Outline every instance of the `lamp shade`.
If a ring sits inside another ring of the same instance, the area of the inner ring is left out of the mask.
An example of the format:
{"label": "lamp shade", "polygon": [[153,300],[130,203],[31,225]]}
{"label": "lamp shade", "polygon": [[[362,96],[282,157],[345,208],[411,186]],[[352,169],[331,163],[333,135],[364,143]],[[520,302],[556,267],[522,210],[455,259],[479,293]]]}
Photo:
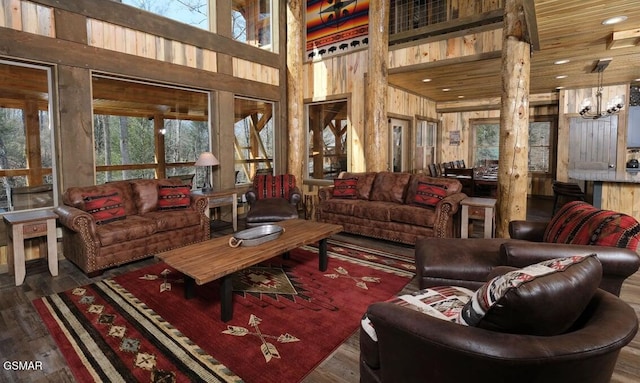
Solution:
{"label": "lamp shade", "polygon": [[219,164],[219,162],[217,158],[210,152],[202,152],[199,157],[195,163],[195,166],[214,166]]}

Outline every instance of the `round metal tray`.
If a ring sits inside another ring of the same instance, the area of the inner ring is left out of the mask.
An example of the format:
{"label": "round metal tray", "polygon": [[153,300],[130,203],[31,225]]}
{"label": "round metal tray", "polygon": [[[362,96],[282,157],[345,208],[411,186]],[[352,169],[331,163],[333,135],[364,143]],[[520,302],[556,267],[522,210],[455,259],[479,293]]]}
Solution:
{"label": "round metal tray", "polygon": [[244,246],[256,246],[269,241],[276,239],[284,232],[284,228],[280,226],[272,224],[259,226],[237,232],[229,240],[229,246],[233,247]]}

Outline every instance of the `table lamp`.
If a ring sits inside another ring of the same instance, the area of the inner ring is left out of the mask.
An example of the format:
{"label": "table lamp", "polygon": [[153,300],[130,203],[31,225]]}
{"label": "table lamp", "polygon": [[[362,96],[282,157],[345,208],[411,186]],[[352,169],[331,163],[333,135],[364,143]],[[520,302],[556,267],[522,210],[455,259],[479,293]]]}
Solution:
{"label": "table lamp", "polygon": [[219,165],[219,162],[215,156],[210,152],[202,152],[199,157],[195,163],[195,166],[202,166],[206,167],[206,173],[205,182],[201,189],[203,193],[211,192],[213,189],[210,181],[211,173],[211,167],[214,166]]}

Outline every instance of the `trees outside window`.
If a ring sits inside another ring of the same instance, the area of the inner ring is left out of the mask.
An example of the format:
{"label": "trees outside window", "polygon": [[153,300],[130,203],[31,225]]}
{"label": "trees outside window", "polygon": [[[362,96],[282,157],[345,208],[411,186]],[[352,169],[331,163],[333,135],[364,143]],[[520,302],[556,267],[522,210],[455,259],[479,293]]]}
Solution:
{"label": "trees outside window", "polygon": [[308,157],[307,161],[308,177],[316,179],[336,179],[340,172],[347,170],[347,150],[348,104],[346,100],[312,103],[306,105],[305,109],[307,116],[308,131],[307,138]]}
{"label": "trees outside window", "polygon": [[54,128],[50,120],[50,100],[49,95],[50,69],[46,67],[0,60],[0,74],[3,78],[0,87],[0,212],[48,207],[54,206],[55,197],[54,156],[53,134]]}
{"label": "trees outside window", "polygon": [[93,78],[94,135],[96,174],[96,184],[112,181],[139,178],[160,178],[189,174],[197,174],[194,184],[201,184],[205,178],[202,172],[196,173],[194,163],[200,153],[210,149],[210,138],[208,108],[208,93],[200,91],[118,79],[98,75]]}
{"label": "trees outside window", "polygon": [[242,184],[250,182],[258,170],[272,171],[274,164],[274,123],[273,118],[274,104],[267,101],[235,97],[235,121],[234,128],[235,140],[234,144],[236,183]]}
{"label": "trees outside window", "polygon": [[[551,155],[554,121],[550,118],[541,117],[529,122],[529,144],[528,161],[529,171],[547,173],[551,172]],[[483,166],[488,163],[496,163],[499,159],[499,151],[500,125],[498,120],[477,120],[471,122],[474,140],[473,149],[473,162],[474,166]]]}

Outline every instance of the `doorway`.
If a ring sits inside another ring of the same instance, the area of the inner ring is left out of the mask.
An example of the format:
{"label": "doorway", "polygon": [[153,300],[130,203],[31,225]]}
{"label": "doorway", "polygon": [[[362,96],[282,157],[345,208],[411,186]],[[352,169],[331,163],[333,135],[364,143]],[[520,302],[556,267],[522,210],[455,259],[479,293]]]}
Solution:
{"label": "doorway", "polygon": [[391,118],[389,120],[389,144],[390,142],[389,154],[391,152],[389,168],[394,172],[406,172],[410,170],[410,136],[409,132],[410,121],[401,119]]}

